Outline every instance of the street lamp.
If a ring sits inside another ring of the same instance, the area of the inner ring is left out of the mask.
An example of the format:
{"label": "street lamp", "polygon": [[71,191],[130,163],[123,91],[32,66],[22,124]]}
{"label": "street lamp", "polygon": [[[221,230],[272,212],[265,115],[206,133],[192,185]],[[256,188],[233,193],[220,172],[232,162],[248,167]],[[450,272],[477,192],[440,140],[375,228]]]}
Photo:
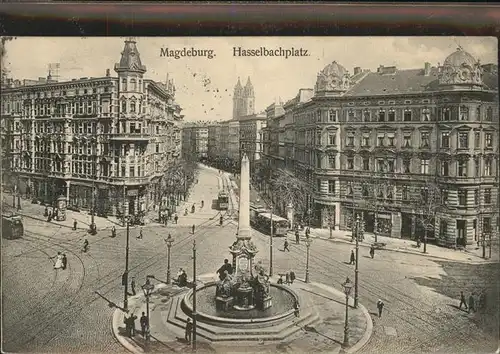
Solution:
{"label": "street lamp", "polygon": [[165,241],[167,245],[167,278],[166,283],[169,284],[170,284],[171,273],[170,258],[170,250],[174,240],[171,235],[172,234],[168,234],[168,236],[166,240]]}
{"label": "street lamp", "polygon": [[342,346],[345,350],[349,345],[349,328],[348,315],[349,307],[348,302],[350,293],[353,286],[352,282],[350,281],[349,277],[347,277],[346,282],[342,284],[343,289],[346,296],[346,303],[345,316],[344,337]]}
{"label": "street lamp", "polygon": [[196,295],[197,290],[196,273],[196,242],[197,241],[193,240],[193,249],[192,247],[193,253],[193,309],[192,313],[193,323],[193,336],[192,347],[193,351],[196,351],[196,344],[197,322],[197,316]]}
{"label": "street lamp", "polygon": [[360,218],[359,213],[356,218],[355,233],[356,242],[355,249],[355,280],[354,307],[357,308],[358,306],[358,274],[359,270],[358,265],[359,243],[360,229]]}
{"label": "street lamp", "polygon": [[96,205],[95,196],[95,182],[97,175],[97,169],[96,158],[97,158],[96,154],[97,144],[95,140],[93,142],[93,152],[94,156],[92,157],[93,159],[93,170],[92,185],[91,214],[90,235],[94,235],[97,233],[95,221],[95,209]]}
{"label": "street lamp", "polygon": [[307,237],[305,241],[307,250],[306,257],[306,268],[305,279],[305,283],[309,283],[309,254],[310,246],[312,242],[312,239]]}
{"label": "street lamp", "polygon": [[150,283],[150,275],[146,276],[146,281],[144,285],[142,285],[142,287],[144,294],[146,298],[146,314],[147,318],[146,337],[146,351],[148,351],[150,342],[150,320],[149,303],[149,299],[151,294],[154,289],[154,285]]}

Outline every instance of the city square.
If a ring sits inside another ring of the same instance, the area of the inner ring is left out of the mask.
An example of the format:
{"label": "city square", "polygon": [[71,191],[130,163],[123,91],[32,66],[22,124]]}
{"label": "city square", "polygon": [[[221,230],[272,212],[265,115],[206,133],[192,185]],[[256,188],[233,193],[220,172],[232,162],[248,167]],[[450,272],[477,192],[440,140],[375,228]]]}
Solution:
{"label": "city square", "polygon": [[[160,83],[144,77],[148,57],[139,57],[141,39],[126,38],[120,60],[115,66],[116,81],[108,69],[102,78],[85,78],[61,83],[64,94],[54,94],[59,81],[51,75],[37,83],[7,81],[8,100],[2,100],[2,113],[14,108],[3,127],[2,268],[3,350],[7,352],[84,353],[202,352],[379,353],[490,353],[498,350],[498,211],[494,211],[498,196],[498,159],[490,157],[498,148],[498,131],[488,128],[498,122],[498,101],[482,103],[496,107],[491,114],[485,109],[480,153],[471,148],[473,154],[481,157],[482,178],[461,181],[455,174],[446,183],[447,201],[460,207],[443,208],[441,191],[429,192],[431,186],[442,186],[447,176],[423,173],[387,173],[358,167],[348,168],[352,149],[344,145],[357,123],[390,129],[391,121],[378,122],[332,120],[321,129],[320,139],[330,139],[329,126],[338,125],[338,140],[348,157],[324,155],[311,165],[318,180],[309,179],[301,154],[310,148],[298,127],[321,123],[322,113],[310,116],[302,110],[321,101],[341,99],[354,77],[370,80],[372,74],[357,67],[352,77],[336,62],[327,65],[318,75],[313,99],[301,91],[294,102],[276,101],[263,112],[257,113],[255,97],[258,87],[254,79],[237,80],[232,101],[233,119],[223,122],[197,122],[181,109],[172,78]],[[405,201],[397,183],[376,202],[357,187],[373,184],[371,194],[394,182],[426,185],[427,207],[412,197]],[[288,165],[286,129],[297,129],[295,151],[293,166]],[[497,87],[481,86],[473,76],[478,87],[465,93],[487,100]],[[444,64],[465,60],[467,65],[478,65],[460,46]],[[296,105],[299,115],[283,127],[289,105]],[[39,100],[56,103],[57,110],[27,106]],[[446,90],[461,93],[469,83],[446,83]],[[337,154],[337,142],[333,142],[312,148]],[[478,131],[477,123],[451,119],[443,125],[468,125]],[[425,64],[423,77],[445,71]],[[22,220],[22,237],[14,236],[14,220]],[[376,75],[399,75],[396,68],[387,67]],[[434,151],[412,156],[434,162]],[[87,98],[73,108],[73,91]],[[490,80],[493,63],[479,69]],[[426,132],[428,123],[415,122],[416,130]],[[136,315],[134,336],[127,322]],[[368,154],[381,154],[387,157],[389,153],[376,148]],[[460,187],[467,184],[464,206]],[[361,127],[352,138],[365,137]],[[148,323],[141,330],[142,315]],[[469,170],[475,169],[471,156]],[[64,254],[63,267],[57,263]],[[255,220],[270,220],[265,225]]]}

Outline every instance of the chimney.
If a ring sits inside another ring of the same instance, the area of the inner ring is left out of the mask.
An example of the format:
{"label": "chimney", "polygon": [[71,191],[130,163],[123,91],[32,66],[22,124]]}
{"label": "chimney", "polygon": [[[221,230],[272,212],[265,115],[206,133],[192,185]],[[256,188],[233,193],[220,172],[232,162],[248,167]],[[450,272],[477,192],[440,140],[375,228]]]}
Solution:
{"label": "chimney", "polygon": [[354,75],[356,75],[362,72],[361,68],[359,67],[355,67],[354,70]]}
{"label": "chimney", "polygon": [[430,63],[426,62],[425,61],[424,68],[424,76],[428,76],[430,75],[431,67]]}
{"label": "chimney", "polygon": [[106,77],[110,77],[110,69],[106,69]]}

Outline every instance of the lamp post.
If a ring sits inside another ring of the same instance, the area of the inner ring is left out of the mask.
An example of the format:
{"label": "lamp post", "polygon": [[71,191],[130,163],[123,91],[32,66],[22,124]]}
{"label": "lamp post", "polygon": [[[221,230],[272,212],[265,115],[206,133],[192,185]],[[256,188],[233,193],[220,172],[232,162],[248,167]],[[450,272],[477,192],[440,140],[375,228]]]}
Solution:
{"label": "lamp post", "polygon": [[127,217],[124,217],[124,218],[126,225],[126,244],[125,265],[125,271],[122,277],[122,284],[124,287],[124,308],[126,312],[128,309],[128,279],[129,257],[129,221]]}
{"label": "lamp post", "polygon": [[360,224],[360,218],[359,213],[356,218],[355,233],[356,242],[355,249],[355,276],[354,291],[355,289],[354,296],[354,307],[357,308],[358,306],[358,275],[359,271],[358,264],[359,244]]}
{"label": "lamp post", "polygon": [[154,285],[150,283],[150,279],[150,275],[146,276],[146,281],[144,285],[142,285],[142,287],[144,294],[146,298],[146,314],[147,318],[146,337],[146,351],[150,350],[149,349],[150,339],[150,318],[149,303],[149,299],[152,292],[154,288]]}
{"label": "lamp post", "polygon": [[310,238],[306,238],[305,242],[307,251],[306,252],[306,268],[305,279],[305,283],[309,283],[309,254],[310,246],[312,242],[312,239]]}
{"label": "lamp post", "polygon": [[197,324],[196,319],[197,315],[196,304],[196,293],[197,289],[196,274],[196,242],[194,239],[193,244],[193,309],[192,313],[193,321],[193,336],[192,347],[193,351],[196,351],[196,340]]}
{"label": "lamp post", "polygon": [[350,293],[353,285],[348,277],[347,276],[346,282],[342,284],[343,289],[346,296],[345,320],[344,333],[344,337],[342,346],[344,350],[345,349],[349,346],[349,322],[348,317],[349,307],[348,302]]}
{"label": "lamp post", "polygon": [[167,245],[167,278],[166,283],[169,284],[170,284],[171,273],[170,258],[170,251],[172,244],[174,240],[171,235],[172,234],[168,234],[168,236],[166,240],[165,241]]}
{"label": "lamp post", "polygon": [[97,233],[96,229],[95,220],[95,203],[96,205],[95,198],[95,183],[97,170],[96,157],[97,151],[96,153],[97,145],[96,147],[96,142],[94,142],[93,151],[94,156],[93,157],[93,170],[92,189],[91,210],[91,219],[90,230],[89,230],[91,235],[95,235]]}
{"label": "lamp post", "polygon": [[270,254],[269,276],[271,277],[273,273],[273,230],[274,232],[272,216],[273,216],[273,207],[271,204],[270,209],[270,215],[271,213],[270,220],[270,246],[269,250]]}

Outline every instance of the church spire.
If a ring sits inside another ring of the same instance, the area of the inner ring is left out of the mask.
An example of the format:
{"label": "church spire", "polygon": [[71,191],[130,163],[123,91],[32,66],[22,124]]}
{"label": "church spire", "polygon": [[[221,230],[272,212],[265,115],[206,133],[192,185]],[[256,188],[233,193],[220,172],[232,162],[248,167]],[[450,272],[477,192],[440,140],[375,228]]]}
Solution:
{"label": "church spire", "polygon": [[250,79],[250,77],[248,77],[247,82],[244,89],[244,95],[247,97],[253,97],[254,95],[254,89]]}
{"label": "church spire", "polygon": [[128,71],[137,72],[142,74],[146,72],[146,66],[142,65],[139,52],[138,51],[134,37],[129,37],[125,42],[124,49],[121,53],[121,57],[120,62],[115,64],[115,71],[118,72]]}
{"label": "church spire", "polygon": [[240,81],[240,79],[238,76],[238,80],[236,85],[234,89],[234,97],[238,97],[242,95],[243,91],[243,88]]}

